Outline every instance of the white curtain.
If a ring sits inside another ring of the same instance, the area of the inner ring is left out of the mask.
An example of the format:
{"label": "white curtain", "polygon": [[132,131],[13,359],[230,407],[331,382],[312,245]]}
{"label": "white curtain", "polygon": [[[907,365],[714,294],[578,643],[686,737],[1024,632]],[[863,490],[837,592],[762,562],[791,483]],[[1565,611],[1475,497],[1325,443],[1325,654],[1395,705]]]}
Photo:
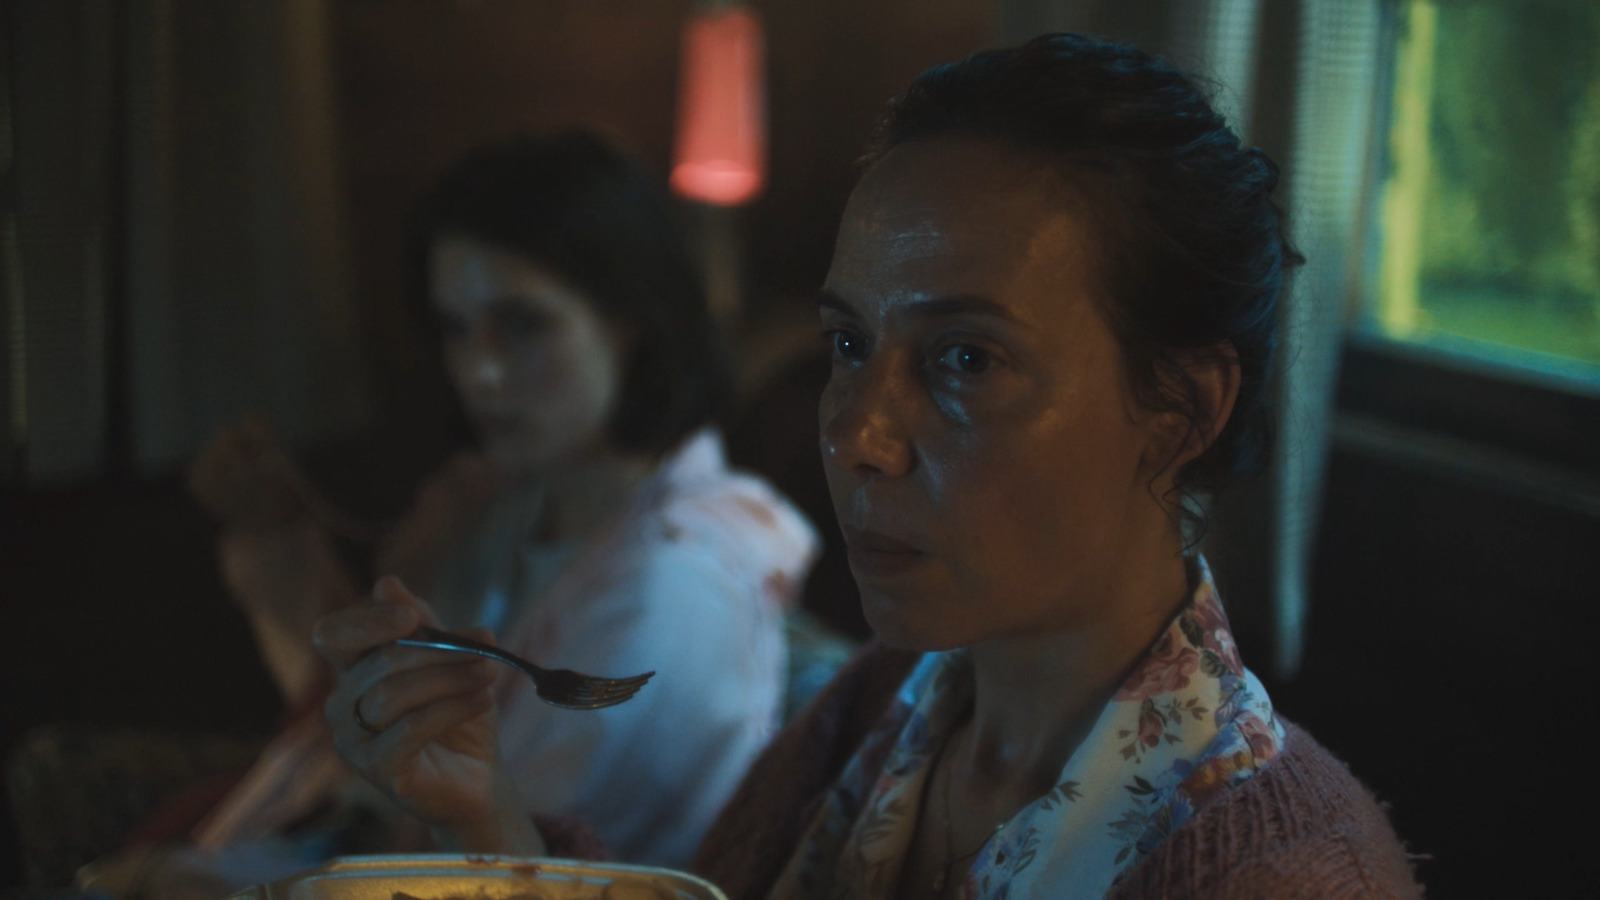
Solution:
{"label": "white curtain", "polygon": [[1307,620],[1307,592],[1315,530],[1321,504],[1341,343],[1361,289],[1364,232],[1377,112],[1378,73],[1383,59],[1381,0],[1302,0],[1291,152],[1287,164],[1293,236],[1307,259],[1285,308],[1279,452],[1275,456],[1276,501],[1273,520],[1277,537],[1273,594],[1275,630],[1274,666],[1279,677],[1290,677],[1299,667]]}
{"label": "white curtain", "polygon": [[1255,87],[1256,50],[1262,14],[1261,0],[1192,0],[1176,5],[1172,27],[1171,55],[1191,70],[1214,80],[1219,87],[1215,104],[1242,137],[1248,142]]}

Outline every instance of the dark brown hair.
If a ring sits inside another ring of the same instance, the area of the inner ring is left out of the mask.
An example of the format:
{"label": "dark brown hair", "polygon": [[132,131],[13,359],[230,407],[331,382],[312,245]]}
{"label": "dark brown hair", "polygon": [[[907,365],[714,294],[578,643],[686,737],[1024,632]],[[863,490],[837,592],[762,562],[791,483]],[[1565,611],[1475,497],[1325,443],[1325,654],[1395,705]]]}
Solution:
{"label": "dark brown hair", "polygon": [[1242,379],[1232,414],[1206,450],[1175,473],[1176,510],[1196,542],[1206,526],[1198,500],[1237,475],[1261,468],[1271,445],[1275,420],[1267,389],[1278,341],[1278,305],[1288,270],[1304,260],[1286,241],[1283,210],[1272,198],[1279,170],[1261,149],[1244,147],[1196,80],[1136,47],[1078,34],[1049,34],[1016,48],[984,52],[922,72],[905,94],[891,101],[867,150],[866,165],[906,142],[962,135],[993,141],[1056,162],[1084,192],[1104,234],[1098,276],[1105,288],[1105,312],[1127,358],[1129,383],[1147,407],[1182,413],[1192,434],[1212,432],[1183,361],[1230,348],[1238,359]]}

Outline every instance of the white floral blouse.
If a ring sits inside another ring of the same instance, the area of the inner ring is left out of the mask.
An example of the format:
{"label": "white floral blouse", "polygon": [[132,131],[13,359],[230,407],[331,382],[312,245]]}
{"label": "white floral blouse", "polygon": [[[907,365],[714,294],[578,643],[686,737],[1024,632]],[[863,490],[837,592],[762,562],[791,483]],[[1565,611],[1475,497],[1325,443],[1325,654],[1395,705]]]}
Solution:
{"label": "white floral blouse", "polygon": [[[1016,814],[981,847],[965,872],[954,872],[956,894],[965,900],[1015,898],[1100,898],[1169,834],[1206,803],[1249,778],[1278,754],[1285,736],[1264,689],[1240,658],[1205,562],[1197,559],[1198,587],[1098,718],[1090,733],[1061,770],[1056,787]],[[924,785],[941,748],[972,704],[973,678],[969,654],[960,650],[926,654],[903,684],[894,703],[831,788],[768,900],[874,900],[893,897],[916,828]]]}

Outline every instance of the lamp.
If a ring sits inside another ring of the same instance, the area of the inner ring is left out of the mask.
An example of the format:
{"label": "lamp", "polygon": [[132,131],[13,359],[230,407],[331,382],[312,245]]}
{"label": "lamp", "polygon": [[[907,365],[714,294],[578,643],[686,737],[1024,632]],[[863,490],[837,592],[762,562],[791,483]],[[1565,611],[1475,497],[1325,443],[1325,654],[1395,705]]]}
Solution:
{"label": "lamp", "polygon": [[698,8],[687,20],[682,31],[678,125],[670,184],[677,193],[691,199],[719,206],[738,206],[756,197],[766,179],[765,96],[763,78],[765,49],[761,19],[754,10],[741,5],[714,4]]}

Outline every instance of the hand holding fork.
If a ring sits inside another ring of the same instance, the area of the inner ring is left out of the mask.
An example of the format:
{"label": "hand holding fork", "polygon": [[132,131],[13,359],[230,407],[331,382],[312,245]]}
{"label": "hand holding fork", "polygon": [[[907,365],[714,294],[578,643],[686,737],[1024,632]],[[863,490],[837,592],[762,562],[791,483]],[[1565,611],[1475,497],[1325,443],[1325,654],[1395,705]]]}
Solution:
{"label": "hand holding fork", "polygon": [[336,681],[324,708],[338,752],[359,773],[421,819],[455,834],[471,852],[526,852],[538,849],[539,839],[515,801],[516,794],[500,762],[493,699],[489,689],[496,675],[495,660],[511,663],[529,674],[544,701],[567,708],[596,709],[631,699],[653,672],[627,679],[601,679],[575,673],[540,669],[496,648],[487,630],[464,637],[441,632],[428,606],[393,578],[384,578],[373,591],[374,602],[337,611],[317,623],[315,645],[336,671]]}

